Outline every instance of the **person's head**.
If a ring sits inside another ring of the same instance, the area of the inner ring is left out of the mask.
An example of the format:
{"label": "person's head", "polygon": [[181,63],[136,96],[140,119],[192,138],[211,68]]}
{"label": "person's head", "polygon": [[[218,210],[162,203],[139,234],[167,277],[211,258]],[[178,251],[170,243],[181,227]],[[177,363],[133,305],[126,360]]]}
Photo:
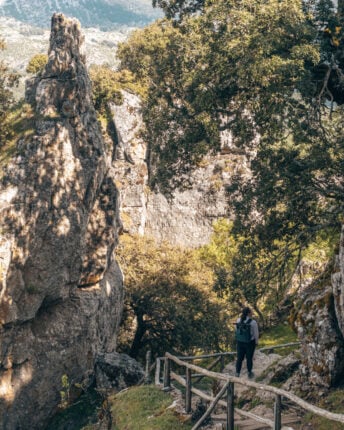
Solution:
{"label": "person's head", "polygon": [[251,317],[252,316],[252,312],[250,308],[248,307],[244,307],[242,311],[241,318],[242,322],[243,321],[248,317]]}

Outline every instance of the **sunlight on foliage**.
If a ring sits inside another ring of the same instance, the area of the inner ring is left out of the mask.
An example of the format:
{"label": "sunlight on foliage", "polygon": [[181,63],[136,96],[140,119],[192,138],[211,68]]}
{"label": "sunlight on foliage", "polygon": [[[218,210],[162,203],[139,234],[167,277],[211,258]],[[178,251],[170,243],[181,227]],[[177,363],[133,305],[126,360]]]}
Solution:
{"label": "sunlight on foliage", "polygon": [[121,239],[117,252],[118,259],[126,275],[125,282],[127,292],[125,306],[124,319],[120,336],[120,347],[134,357],[144,353],[145,349],[149,347],[156,354],[161,354],[168,350],[180,353],[190,353],[198,349],[205,350],[217,350],[228,343],[228,337],[230,333],[226,318],[226,310],[212,289],[213,282],[212,273],[197,256],[194,251],[176,247],[164,242],[160,244],[156,243],[152,238],[124,235]]}

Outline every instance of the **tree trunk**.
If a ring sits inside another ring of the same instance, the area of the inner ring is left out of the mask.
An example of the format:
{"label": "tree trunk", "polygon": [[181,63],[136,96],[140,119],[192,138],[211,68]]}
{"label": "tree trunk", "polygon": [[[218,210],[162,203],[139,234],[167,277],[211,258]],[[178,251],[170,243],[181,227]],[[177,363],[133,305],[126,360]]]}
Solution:
{"label": "tree trunk", "polygon": [[145,322],[143,318],[144,314],[142,312],[138,312],[134,310],[137,320],[137,326],[135,334],[130,350],[129,354],[131,357],[136,359],[139,353],[139,352],[143,345],[142,343],[142,339],[146,331],[146,326]]}
{"label": "tree trunk", "polygon": [[265,319],[263,315],[256,304],[253,304],[253,308],[258,315],[259,317],[259,321],[261,325],[261,328],[265,328],[266,324],[266,323]]}

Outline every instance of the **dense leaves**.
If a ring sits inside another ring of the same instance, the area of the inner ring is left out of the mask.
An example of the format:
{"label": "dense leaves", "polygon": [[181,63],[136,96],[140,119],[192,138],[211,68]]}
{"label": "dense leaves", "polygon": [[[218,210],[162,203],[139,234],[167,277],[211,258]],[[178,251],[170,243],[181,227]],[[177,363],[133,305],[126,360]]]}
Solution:
{"label": "dense leaves", "polygon": [[[306,105],[293,96],[297,87],[309,87],[310,71],[306,69],[305,64],[316,64],[319,60],[319,51],[312,43],[315,33],[303,14],[299,3],[293,0],[258,2],[238,1],[207,1],[202,14],[187,18],[177,27],[167,20],[163,20],[142,31],[135,33],[126,45],[118,50],[123,66],[130,69],[138,79],[144,78],[149,88],[148,95],[144,109],[144,116],[147,132],[147,141],[151,143],[152,163],[151,182],[166,191],[168,186],[181,185],[185,179],[185,175],[209,149],[219,150],[221,130],[230,129],[239,145],[252,145],[257,135],[269,140],[283,136],[289,123],[296,122],[296,116],[290,116],[290,111],[304,109]],[[305,112],[298,112],[298,120],[306,121]]]}
{"label": "dense leaves", "polygon": [[193,252],[174,247],[165,243],[159,245],[152,239],[137,236],[133,237],[123,236],[118,251],[118,257],[125,272],[127,293],[124,319],[120,338],[121,348],[135,358],[148,347],[156,354],[161,354],[168,350],[173,350],[179,353],[187,353],[194,352],[198,349],[205,350],[217,350],[226,344],[229,331],[226,324],[225,313],[216,295],[212,291],[212,275],[196,256]]}
{"label": "dense leaves", "polygon": [[168,18],[173,18],[182,19],[185,15],[187,16],[198,11],[202,10],[206,0],[153,0],[153,7],[159,6],[164,12]]}
{"label": "dense leaves", "polygon": [[48,60],[48,56],[45,54],[35,54],[29,61],[28,65],[26,69],[27,73],[34,74],[36,75],[42,73],[46,65]]}
{"label": "dense leaves", "polygon": [[251,177],[236,177],[228,188],[232,209],[236,212],[233,233],[241,240],[231,262],[231,275],[228,279],[228,266],[217,269],[221,279],[234,291],[245,290],[248,302],[255,302],[271,288],[276,289],[276,296],[281,295],[292,276],[304,251],[323,229],[332,235],[332,230],[338,228],[343,208],[344,185],[343,172],[344,163],[343,126],[344,77],[343,2],[339,2],[338,14],[330,0],[316,2],[288,0],[212,0],[198,1],[176,0],[155,1],[164,10],[167,18],[142,31],[137,32],[120,51],[123,65],[131,70],[137,79],[144,79],[148,92],[143,108],[147,140],[150,144],[151,184],[167,192],[175,187],[188,185],[188,174],[207,151],[220,149],[222,131],[230,130],[235,145],[254,155],[251,162]]}

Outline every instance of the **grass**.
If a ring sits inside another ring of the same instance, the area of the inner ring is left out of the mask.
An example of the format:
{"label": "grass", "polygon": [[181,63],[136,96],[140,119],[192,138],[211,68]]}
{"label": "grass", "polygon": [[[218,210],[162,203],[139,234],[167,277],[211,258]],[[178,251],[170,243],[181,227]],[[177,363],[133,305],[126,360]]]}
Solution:
{"label": "grass", "polygon": [[190,423],[182,422],[181,418],[173,410],[167,408],[173,403],[173,398],[167,393],[162,392],[160,389],[154,386],[138,386],[117,394],[110,398],[111,407],[111,411],[114,423],[113,430],[168,430],[191,429],[192,425]]}
{"label": "grass", "polygon": [[[343,401],[344,397],[344,388],[340,388],[332,391],[318,403],[318,406],[332,412],[340,413],[344,413],[344,405]],[[307,424],[312,425],[312,428],[319,430],[344,430],[344,424],[339,423],[334,421],[331,421],[313,414],[307,413],[302,420],[303,424]]]}
{"label": "grass", "polygon": [[[272,347],[283,344],[288,343],[297,342],[298,340],[296,333],[292,329],[289,324],[281,323],[264,331],[259,341],[259,348]],[[287,355],[295,349],[295,347],[287,347],[285,348],[276,350],[277,353],[281,355]]]}

